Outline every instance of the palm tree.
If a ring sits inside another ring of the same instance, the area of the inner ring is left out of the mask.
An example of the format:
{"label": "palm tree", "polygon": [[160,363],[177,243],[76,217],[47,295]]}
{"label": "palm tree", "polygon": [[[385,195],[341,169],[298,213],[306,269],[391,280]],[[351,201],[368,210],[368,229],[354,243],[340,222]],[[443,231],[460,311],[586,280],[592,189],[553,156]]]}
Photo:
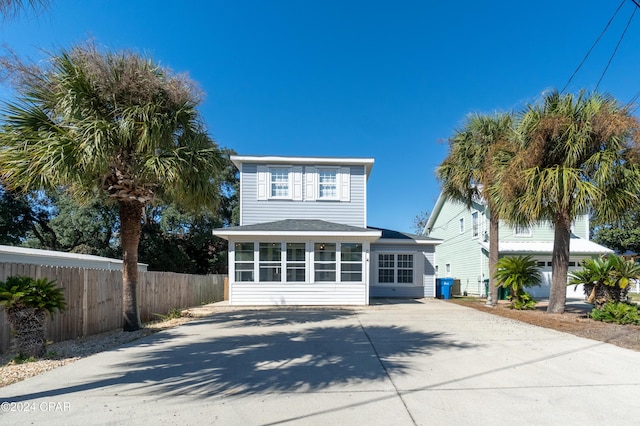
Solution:
{"label": "palm tree", "polygon": [[583,285],[587,302],[595,304],[596,308],[601,308],[605,303],[611,301],[616,302],[626,301],[631,280],[635,280],[640,279],[640,266],[634,260],[627,260],[620,256],[614,255],[610,255],[604,258],[599,258],[586,260],[583,264],[583,269],[569,274],[569,285]]}
{"label": "palm tree", "polygon": [[18,95],[17,101],[5,105],[2,115],[0,166],[2,183],[10,189],[31,190],[63,187],[79,200],[91,199],[98,190],[110,201],[117,203],[119,212],[120,236],[123,254],[123,297],[124,331],[132,331],[141,328],[136,298],[138,250],[144,207],[155,201],[174,202],[196,209],[215,203],[218,195],[217,171],[221,169],[221,156],[216,144],[206,134],[196,109],[199,97],[193,83],[183,75],[177,75],[132,52],[100,52],[94,45],[81,45],[50,57],[49,64],[41,67],[12,63]]}
{"label": "palm tree", "polygon": [[7,318],[14,336],[14,353],[25,358],[42,356],[45,352],[46,344],[45,334],[46,318],[47,314],[52,315],[57,311],[63,311],[66,307],[62,289],[56,286],[54,281],[50,281],[45,278],[35,279],[25,276],[8,276],[5,282],[0,282],[0,305],[4,306],[7,314]]}
{"label": "palm tree", "polygon": [[508,256],[500,259],[497,264],[497,270],[495,276],[499,286],[509,289],[510,293],[511,307],[518,309],[533,309],[535,306],[535,301],[525,290],[525,288],[540,285],[542,277],[536,262],[531,256]]}
{"label": "palm tree", "polygon": [[502,113],[491,116],[474,114],[468,117],[462,129],[455,132],[454,136],[449,141],[449,154],[438,168],[436,173],[442,185],[443,194],[451,199],[459,201],[470,207],[476,202],[482,199],[486,201],[489,214],[489,275],[490,283],[487,304],[496,305],[498,297],[498,291],[494,281],[499,251],[499,213],[494,207],[493,195],[487,191],[496,181],[500,169],[504,167],[512,156],[514,146],[511,141],[513,130],[513,118],[511,114]]}
{"label": "palm tree", "polygon": [[554,226],[554,241],[552,257],[552,283],[547,313],[563,313],[565,304],[571,225],[577,215],[591,209],[604,221],[612,220],[637,203],[640,186],[640,175],[637,163],[637,150],[632,139],[639,123],[626,108],[621,108],[613,98],[595,93],[590,95],[583,92],[576,96],[554,92],[545,96],[541,103],[528,106],[519,118],[516,130],[521,149],[493,189],[503,195],[503,199],[515,202],[499,203],[500,214],[510,223],[526,225],[549,220]]}

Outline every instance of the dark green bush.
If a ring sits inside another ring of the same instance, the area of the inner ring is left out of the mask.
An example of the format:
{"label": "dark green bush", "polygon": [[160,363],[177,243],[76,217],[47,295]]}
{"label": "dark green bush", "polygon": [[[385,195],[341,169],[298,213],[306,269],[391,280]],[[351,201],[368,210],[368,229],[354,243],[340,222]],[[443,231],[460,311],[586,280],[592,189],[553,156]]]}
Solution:
{"label": "dark green bush", "polygon": [[594,308],[590,315],[592,319],[609,323],[626,324],[633,324],[640,325],[640,310],[637,305],[623,302],[607,302],[600,308]]}

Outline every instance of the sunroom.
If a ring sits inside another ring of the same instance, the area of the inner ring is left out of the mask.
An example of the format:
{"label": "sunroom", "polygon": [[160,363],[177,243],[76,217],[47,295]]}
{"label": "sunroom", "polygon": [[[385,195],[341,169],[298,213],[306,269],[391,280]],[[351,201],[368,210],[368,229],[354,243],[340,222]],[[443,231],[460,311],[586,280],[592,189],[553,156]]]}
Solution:
{"label": "sunroom", "polygon": [[233,305],[367,305],[369,298],[369,268],[370,244],[380,238],[381,231],[316,220],[283,220],[274,222],[218,229],[213,233],[229,241],[229,302]]}

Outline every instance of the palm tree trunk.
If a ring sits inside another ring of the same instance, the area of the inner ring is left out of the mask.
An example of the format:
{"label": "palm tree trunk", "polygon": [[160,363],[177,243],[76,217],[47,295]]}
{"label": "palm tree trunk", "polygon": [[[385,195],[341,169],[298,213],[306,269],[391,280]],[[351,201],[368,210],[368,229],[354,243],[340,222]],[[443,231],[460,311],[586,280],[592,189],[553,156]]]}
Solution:
{"label": "palm tree trunk", "polygon": [[496,281],[495,277],[497,270],[497,264],[499,256],[499,220],[498,215],[493,212],[496,210],[490,208],[489,225],[489,287],[487,305],[495,306],[498,301],[498,287],[495,285]]}
{"label": "palm tree trunk", "polygon": [[123,253],[123,312],[124,320],[123,331],[134,331],[142,328],[140,319],[136,293],[138,277],[138,249],[141,232],[141,222],[143,211],[143,204],[137,201],[119,201],[120,228],[121,234],[121,242]]}
{"label": "palm tree trunk", "polygon": [[567,213],[561,212],[558,215],[554,225],[554,241],[552,257],[552,277],[549,301],[546,313],[563,313],[565,309],[567,276],[570,252],[571,222]]}

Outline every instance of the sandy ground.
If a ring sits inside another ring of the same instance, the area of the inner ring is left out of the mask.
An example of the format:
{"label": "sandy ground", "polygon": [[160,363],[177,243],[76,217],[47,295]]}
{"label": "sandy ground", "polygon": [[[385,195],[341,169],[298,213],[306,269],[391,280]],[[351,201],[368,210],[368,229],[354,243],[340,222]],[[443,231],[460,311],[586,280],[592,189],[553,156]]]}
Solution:
{"label": "sandy ground", "polygon": [[498,306],[494,308],[485,306],[486,301],[482,299],[474,300],[454,298],[448,301],[496,315],[521,321],[538,326],[549,328],[583,337],[608,343],[640,352],[640,326],[611,324],[593,320],[587,316],[592,306],[585,304],[567,304],[565,314],[549,314],[545,313],[547,306],[546,302],[538,302],[535,310],[526,310],[520,311],[509,309],[507,301],[500,301]]}

